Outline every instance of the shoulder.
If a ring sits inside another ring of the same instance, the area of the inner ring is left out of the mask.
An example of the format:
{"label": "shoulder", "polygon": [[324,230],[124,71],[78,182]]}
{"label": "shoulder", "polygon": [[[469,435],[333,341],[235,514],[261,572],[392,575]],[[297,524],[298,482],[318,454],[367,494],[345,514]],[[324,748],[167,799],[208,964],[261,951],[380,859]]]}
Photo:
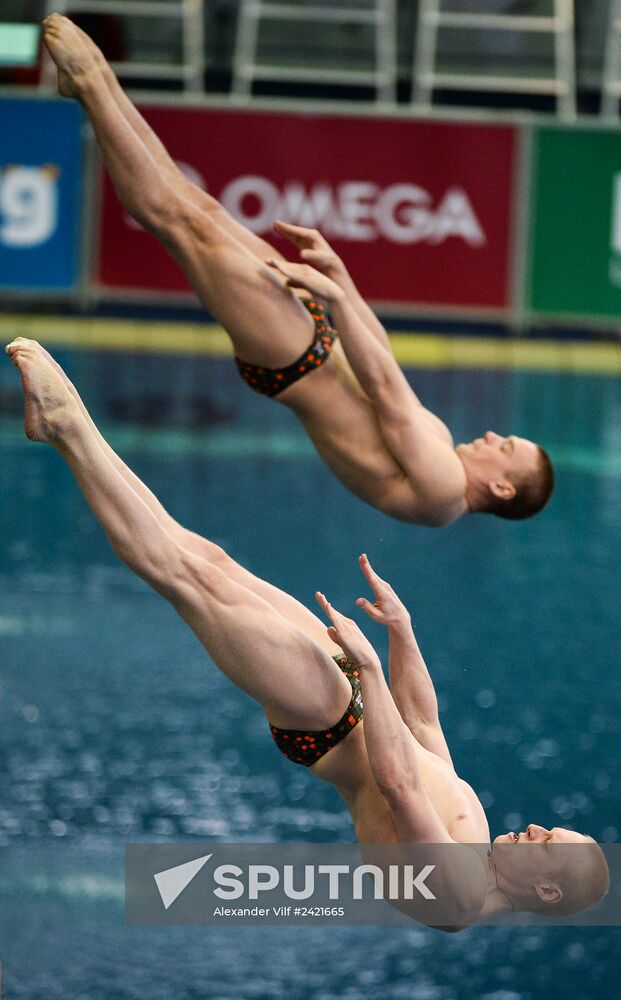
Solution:
{"label": "shoulder", "polygon": [[412,893],[408,899],[401,899],[393,904],[408,916],[429,927],[449,933],[455,933],[477,924],[481,920],[487,893],[488,880],[485,864],[475,848],[452,841],[447,843],[423,843],[402,845],[403,857],[411,866],[413,871],[424,872],[425,887],[434,895],[419,899]]}
{"label": "shoulder", "polygon": [[426,420],[430,433],[434,435],[440,441],[447,445],[452,449],[454,445],[453,438],[446,424],[434,413],[425,407],[422,408],[421,418]]}
{"label": "shoulder", "polygon": [[429,481],[414,481],[413,477],[401,480],[386,491],[381,504],[377,504],[383,512],[399,520],[433,528],[447,526],[469,512],[465,496],[465,486],[461,481],[459,467],[445,467],[433,459],[433,466],[436,471],[433,477],[428,477]]}
{"label": "shoulder", "polygon": [[446,922],[460,928],[475,923],[483,907],[487,893],[488,879],[486,864],[478,851],[472,845],[453,843],[445,853],[447,858],[443,862],[446,872],[446,882],[451,888],[454,909],[457,919]]}
{"label": "shoulder", "polygon": [[477,923],[483,908],[487,894],[488,880],[486,864],[478,850],[469,844],[453,843],[433,845],[437,868],[434,874],[434,880],[437,887],[437,920],[433,920],[433,926],[443,929],[456,930],[463,929]]}

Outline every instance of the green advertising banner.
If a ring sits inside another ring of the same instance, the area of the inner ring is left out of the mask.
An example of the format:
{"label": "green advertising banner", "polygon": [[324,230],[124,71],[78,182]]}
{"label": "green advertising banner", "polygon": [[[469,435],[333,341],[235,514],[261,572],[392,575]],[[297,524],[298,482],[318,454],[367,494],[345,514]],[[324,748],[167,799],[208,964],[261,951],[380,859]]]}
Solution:
{"label": "green advertising banner", "polygon": [[527,307],[535,313],[621,318],[621,130],[571,129],[546,127],[535,130],[534,138],[530,242],[528,260]]}

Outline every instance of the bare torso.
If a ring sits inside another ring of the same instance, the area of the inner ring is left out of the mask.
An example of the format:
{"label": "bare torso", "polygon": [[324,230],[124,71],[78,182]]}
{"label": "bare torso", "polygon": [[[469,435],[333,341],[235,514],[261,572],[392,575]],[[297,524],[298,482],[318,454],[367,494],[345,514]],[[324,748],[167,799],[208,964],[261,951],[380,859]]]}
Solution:
{"label": "bare torso", "polygon": [[[362,499],[390,515],[402,520],[431,525],[447,524],[463,512],[463,489],[443,486],[430,478],[430,483],[417,490],[386,445],[372,404],[353,374],[338,340],[330,358],[323,366],[292,385],[277,398],[293,410],[307,430],[320,456],[346,487]],[[454,462],[458,471],[456,478],[460,484],[461,463],[454,451],[452,438],[445,424],[435,415],[421,405],[412,392],[412,407],[416,409],[417,419],[424,422],[434,445],[449,463]]]}
{"label": "bare torso", "polygon": [[[364,737],[364,721],[360,721],[346,738],[310,768],[313,774],[336,786],[350,812],[358,841],[362,843],[397,843],[398,839],[392,820],[389,806],[373,778],[368,759]],[[451,765],[422,746],[412,735],[412,740],[416,750],[419,769],[427,792],[440,819],[452,840],[467,844],[488,844],[490,840],[489,826],[481,803],[471,787],[459,777]]]}

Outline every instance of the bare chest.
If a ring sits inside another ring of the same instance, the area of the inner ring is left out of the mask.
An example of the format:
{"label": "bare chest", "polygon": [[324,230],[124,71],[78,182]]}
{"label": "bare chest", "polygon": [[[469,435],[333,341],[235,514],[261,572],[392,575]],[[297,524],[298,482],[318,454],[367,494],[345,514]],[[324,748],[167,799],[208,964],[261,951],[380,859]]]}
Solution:
{"label": "bare chest", "polygon": [[487,843],[489,839],[489,828],[484,810],[478,798],[469,784],[459,777],[455,771],[448,763],[419,745],[417,749],[419,760],[419,766],[425,786],[436,811],[446,827],[449,834],[454,840],[464,843]]}
{"label": "bare chest", "polygon": [[[368,761],[363,733],[363,723],[360,723],[347,738],[312,768],[314,773],[337,787],[349,809],[359,842],[376,843],[390,843],[398,840],[388,805],[373,778]],[[489,843],[489,829],[484,811],[472,788],[458,776],[452,767],[436,755],[417,744],[420,771],[428,794],[435,810],[452,838],[461,843]]]}
{"label": "bare chest", "polygon": [[403,472],[387,448],[379,428],[374,408],[354,377],[346,362],[335,347],[334,355],[323,366],[292,385],[282,394],[281,401],[292,409],[304,425],[321,457],[349,489],[369,502],[379,505],[387,491],[403,478]]}

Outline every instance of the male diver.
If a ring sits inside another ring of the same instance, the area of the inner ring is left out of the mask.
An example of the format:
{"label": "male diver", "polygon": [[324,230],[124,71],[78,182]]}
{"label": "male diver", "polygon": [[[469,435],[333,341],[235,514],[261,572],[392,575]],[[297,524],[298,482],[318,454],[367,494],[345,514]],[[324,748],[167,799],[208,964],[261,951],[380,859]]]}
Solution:
{"label": "male diver", "polygon": [[456,772],[439,720],[436,695],[405,609],[393,589],[374,572],[366,556],[360,556],[360,568],[373,593],[373,602],[361,597],[356,603],[375,621],[387,626],[390,641],[389,688],[376,652],[356,624],[333,608],[321,593],[315,598],[332,623],[327,629],[313,613],[290,596],[245,570],[218,546],[180,526],[102,438],[70,380],[38,343],[19,337],[6,350],[21,376],[25,395],[25,425],[28,438],[52,445],[66,462],[118,557],[173,605],[226,677],[263,707],[276,745],[290,760],[335,786],[348,808],[362,852],[371,845],[427,845],[426,850],[445,850],[434,891],[443,901],[441,922],[428,919],[413,902],[398,902],[410,916],[453,931],[514,909],[553,915],[573,913],[597,901],[608,888],[608,871],[601,848],[589,837],[566,829],[529,825],[524,832],[502,834],[491,843],[485,812],[475,792]]}
{"label": "male diver", "polygon": [[[126,96],[102,54],[86,34],[65,17],[54,13],[44,21],[44,41],[58,69],[59,93],[78,99],[88,114],[115,189],[125,209],[166,247],[207,309],[230,334],[241,375],[251,387],[288,405],[303,423],[324,462],[352,492],[392,517],[426,526],[443,526],[468,513],[486,512],[510,519],[526,518],[538,512],[548,501],[553,488],[553,468],[545,451],[530,440],[489,431],[469,444],[454,445],[447,426],[420,402],[394,358],[386,332],[355,287],[342,261],[317,231],[277,222],[276,230],[297,245],[304,263],[289,263],[268,244],[232,218],[214,198],[191,183],[177,167],[153,132]],[[338,334],[332,327],[319,299],[327,304]]]}

